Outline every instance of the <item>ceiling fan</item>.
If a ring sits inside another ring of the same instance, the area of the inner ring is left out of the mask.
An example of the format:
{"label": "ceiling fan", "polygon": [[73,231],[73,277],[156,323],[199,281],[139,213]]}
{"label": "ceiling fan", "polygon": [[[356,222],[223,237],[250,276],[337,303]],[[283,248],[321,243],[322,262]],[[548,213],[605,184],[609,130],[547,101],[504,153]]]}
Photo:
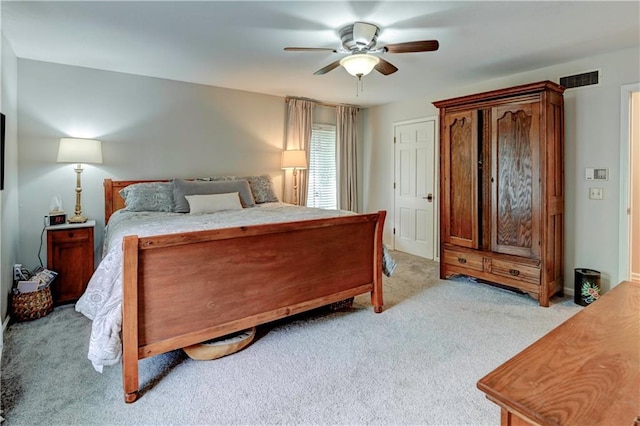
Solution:
{"label": "ceiling fan", "polygon": [[436,40],[412,41],[385,45],[387,46],[377,47],[377,39],[380,31],[379,27],[373,24],[364,22],[355,22],[354,24],[348,25],[339,30],[339,35],[342,42],[342,49],[303,47],[285,47],[284,51],[329,51],[335,53],[349,53],[351,54],[316,71],[313,75],[324,75],[341,65],[351,74],[360,78],[375,69],[383,75],[389,75],[399,70],[394,65],[374,54],[391,53],[403,53],[437,51],[440,43]]}

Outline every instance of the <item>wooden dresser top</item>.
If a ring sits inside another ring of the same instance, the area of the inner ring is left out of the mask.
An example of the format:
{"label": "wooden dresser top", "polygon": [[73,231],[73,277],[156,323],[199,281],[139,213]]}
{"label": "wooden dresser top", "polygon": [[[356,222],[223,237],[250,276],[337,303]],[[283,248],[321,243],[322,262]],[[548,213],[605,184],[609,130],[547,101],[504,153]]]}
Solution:
{"label": "wooden dresser top", "polygon": [[633,425],[635,417],[640,415],[640,283],[624,281],[610,291],[480,380],[477,385],[492,401],[527,420],[543,425]]}

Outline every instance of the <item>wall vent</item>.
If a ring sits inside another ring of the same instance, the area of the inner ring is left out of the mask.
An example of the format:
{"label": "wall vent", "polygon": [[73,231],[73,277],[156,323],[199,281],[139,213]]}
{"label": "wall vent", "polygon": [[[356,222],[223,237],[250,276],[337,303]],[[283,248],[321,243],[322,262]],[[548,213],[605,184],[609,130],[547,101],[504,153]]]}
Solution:
{"label": "wall vent", "polygon": [[599,85],[600,83],[600,70],[595,70],[586,72],[569,76],[560,77],[559,84],[567,89],[570,89],[588,86]]}

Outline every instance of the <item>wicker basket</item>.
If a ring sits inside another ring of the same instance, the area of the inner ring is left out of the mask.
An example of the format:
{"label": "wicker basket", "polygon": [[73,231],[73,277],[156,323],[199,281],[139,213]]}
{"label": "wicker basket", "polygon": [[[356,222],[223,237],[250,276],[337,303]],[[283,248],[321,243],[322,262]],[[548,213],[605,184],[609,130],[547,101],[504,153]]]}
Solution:
{"label": "wicker basket", "polygon": [[12,301],[11,305],[12,309],[12,317],[17,321],[25,321],[37,319],[45,316],[53,311],[53,300],[50,286],[36,292],[13,294],[12,297]]}

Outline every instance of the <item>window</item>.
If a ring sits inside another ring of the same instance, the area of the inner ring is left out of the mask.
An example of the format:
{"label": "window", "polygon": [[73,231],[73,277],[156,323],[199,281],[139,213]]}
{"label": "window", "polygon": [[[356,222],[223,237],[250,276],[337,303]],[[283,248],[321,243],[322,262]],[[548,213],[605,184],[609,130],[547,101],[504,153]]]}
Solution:
{"label": "window", "polygon": [[336,128],[332,125],[327,125],[313,124],[310,146],[308,176],[308,189],[307,206],[328,209],[337,209],[337,185],[336,162]]}

